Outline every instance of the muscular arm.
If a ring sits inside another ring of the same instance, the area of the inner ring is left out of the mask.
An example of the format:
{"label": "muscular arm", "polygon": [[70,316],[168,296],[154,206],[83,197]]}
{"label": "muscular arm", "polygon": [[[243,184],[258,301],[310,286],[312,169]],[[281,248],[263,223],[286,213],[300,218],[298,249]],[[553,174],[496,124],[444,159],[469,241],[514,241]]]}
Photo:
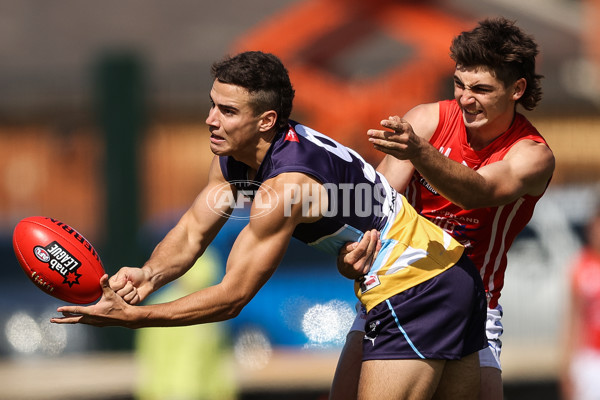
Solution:
{"label": "muscular arm", "polygon": [[164,326],[197,324],[225,320],[235,317],[252,298],[270,277],[281,260],[289,242],[293,229],[284,218],[274,218],[275,212],[268,215],[251,220],[238,236],[232,248],[228,258],[225,276],[221,282],[215,285],[196,292],[170,303],[141,307],[145,315],[144,319],[150,321],[152,325]]}
{"label": "muscular arm", "polygon": [[445,157],[429,144],[425,144],[419,155],[411,160],[415,167],[434,188],[446,198],[465,209],[471,209],[502,205],[509,203],[525,195],[538,195],[543,193],[554,169],[554,157],[548,146],[528,140],[523,140],[513,146],[502,160],[485,166],[476,171]]}
{"label": "muscular arm", "polygon": [[[145,306],[133,306],[128,304],[105,284],[103,284],[103,296],[99,303],[90,307],[71,306],[61,307],[58,311],[63,313],[64,317],[51,320],[58,323],[84,323],[99,326],[123,326],[133,328],[153,326],[178,326],[226,320],[235,317],[252,298],[270,277],[280,262],[286,250],[293,231],[299,222],[311,222],[312,218],[302,215],[303,205],[301,199],[286,211],[284,201],[277,201],[272,212],[264,213],[265,202],[261,202],[260,208],[252,206],[249,223],[238,236],[231,250],[227,263],[226,274],[220,283],[171,302]],[[212,218],[203,212],[206,206],[197,205],[202,212],[192,211],[191,225],[182,224],[181,229],[174,229],[171,238],[165,238],[167,245],[161,249],[157,249],[144,268],[153,287],[157,286],[180,275],[185,268],[172,266],[186,264],[182,261],[176,263],[168,260],[167,254],[177,259],[186,260],[197,251],[201,251],[203,244],[214,236],[212,231],[206,233],[189,231],[190,227],[203,225],[205,221],[196,217]],[[291,183],[299,185],[315,182],[306,175],[295,173],[281,175],[262,184],[269,186],[269,194],[274,190],[278,199],[284,199],[285,184]],[[207,194],[201,194],[197,201],[204,201],[210,198]],[[181,242],[201,243],[197,245],[181,246]],[[168,269],[161,262],[171,265]],[[181,256],[177,255],[178,250],[182,252]]]}
{"label": "muscular arm", "polygon": [[232,192],[231,188],[222,175],[217,157],[214,157],[210,167],[208,184],[197,197],[192,205],[175,226],[156,247],[142,269],[149,279],[147,288],[140,288],[144,295],[152,292],[184,274],[204,252],[227,220],[227,216],[231,211],[231,207],[223,200],[228,192]]}
{"label": "muscular arm", "polygon": [[[407,117],[414,121],[423,121],[423,117],[431,120],[436,109],[430,105],[425,105],[403,119],[395,117],[382,121],[382,126],[390,130],[370,130],[368,133],[374,146],[387,154],[384,165],[379,168],[397,187],[406,179],[403,164],[409,161],[430,184],[447,199],[465,209],[481,208],[506,204],[524,195],[538,195],[543,192],[554,170],[554,157],[550,149],[543,144],[527,140],[521,141],[513,146],[503,160],[487,165],[475,171],[446,157],[430,144],[429,140],[435,131],[431,123],[417,131],[417,122],[414,129]],[[400,173],[400,178],[394,178],[395,173]],[[390,160],[390,156],[394,157],[398,162]]]}
{"label": "muscular arm", "polygon": [[[277,202],[272,212],[264,213],[265,203],[261,201],[260,208],[256,208],[256,202],[252,207],[248,224],[237,237],[228,257],[225,276],[221,282],[170,303],[143,307],[147,314],[146,318],[154,324],[165,325],[186,325],[219,321],[235,317],[269,279],[283,258],[296,225],[303,220],[301,201],[291,206],[291,211],[286,213],[285,208],[286,204],[282,201]],[[285,184],[302,184],[307,176],[300,174],[282,174],[264,183],[263,187],[267,186],[276,193],[278,199],[284,199]],[[262,196],[259,189],[257,197]],[[268,195],[260,198],[267,199]],[[288,178],[295,177],[295,181]]]}

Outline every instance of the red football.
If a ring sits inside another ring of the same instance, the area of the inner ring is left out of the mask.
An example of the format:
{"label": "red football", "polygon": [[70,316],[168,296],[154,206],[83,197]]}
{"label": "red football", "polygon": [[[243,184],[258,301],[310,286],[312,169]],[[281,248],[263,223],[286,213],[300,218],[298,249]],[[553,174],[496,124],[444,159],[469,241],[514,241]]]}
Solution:
{"label": "red football", "polygon": [[21,266],[27,275],[37,286],[50,295],[67,302],[79,304],[87,304],[95,301],[103,294],[99,281],[100,277],[105,273],[100,257],[92,245],[79,233],[71,227],[55,219],[38,216],[24,218],[16,226],[13,235],[13,247],[17,258]]}

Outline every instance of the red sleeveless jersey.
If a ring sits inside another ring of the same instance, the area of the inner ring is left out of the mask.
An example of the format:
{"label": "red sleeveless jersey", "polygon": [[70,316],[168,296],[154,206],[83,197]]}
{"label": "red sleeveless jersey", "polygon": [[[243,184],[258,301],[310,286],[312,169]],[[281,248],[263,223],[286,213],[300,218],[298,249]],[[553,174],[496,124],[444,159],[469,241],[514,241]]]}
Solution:
{"label": "red sleeveless jersey", "polygon": [[[492,309],[497,306],[503,284],[507,261],[507,253],[514,239],[530,220],[536,203],[541,196],[524,196],[509,204],[500,206],[469,210],[464,210],[438,194],[416,170],[405,192],[406,197],[418,212],[444,229],[466,247],[467,254],[480,271],[488,295],[489,305]],[[517,113],[510,128],[481,151],[475,151],[468,145],[466,130],[460,108],[455,100],[439,101],[440,117],[438,126],[430,141],[442,154],[475,170],[502,159],[514,144],[524,139],[547,144],[539,133],[523,115]]]}
{"label": "red sleeveless jersey", "polygon": [[571,284],[571,288],[581,298],[580,303],[583,306],[581,320],[582,326],[581,330],[583,337],[583,347],[593,349],[600,351],[600,254],[594,252],[588,249],[584,249],[579,256],[572,271]]}

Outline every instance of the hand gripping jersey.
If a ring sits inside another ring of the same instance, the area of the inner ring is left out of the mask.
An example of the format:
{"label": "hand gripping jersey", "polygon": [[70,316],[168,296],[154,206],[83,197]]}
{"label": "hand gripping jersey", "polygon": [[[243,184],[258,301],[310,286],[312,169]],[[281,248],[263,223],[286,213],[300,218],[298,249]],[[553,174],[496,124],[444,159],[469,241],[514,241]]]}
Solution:
{"label": "hand gripping jersey", "polygon": [[220,164],[224,177],[240,191],[250,194],[267,180],[283,173],[298,172],[311,176],[320,182],[327,191],[329,207],[318,221],[308,224],[299,224],[292,235],[303,242],[335,255],[347,241],[359,241],[365,231],[375,228],[381,232],[382,248],[370,273],[355,285],[357,295],[369,310],[383,300],[436,276],[456,263],[463,252],[463,247],[440,228],[418,215],[403,197],[397,193],[379,173],[352,150],[343,146],[332,139],[307,127],[292,121],[287,132],[278,133],[252,181],[248,179],[248,166],[230,157],[220,157]]}
{"label": "hand gripping jersey", "polygon": [[[467,254],[480,271],[488,296],[490,309],[497,306],[503,284],[507,260],[507,253],[514,239],[530,220],[536,203],[541,196],[524,196],[511,203],[502,206],[468,210],[464,210],[439,195],[416,170],[405,192],[406,197],[419,213],[441,227],[466,247]],[[475,151],[468,145],[466,130],[460,108],[455,100],[439,101],[440,117],[438,126],[430,141],[442,154],[475,170],[486,165],[502,160],[506,154],[515,143],[525,139],[547,144],[543,138],[524,116],[517,113],[511,127],[503,134],[481,151]]]}

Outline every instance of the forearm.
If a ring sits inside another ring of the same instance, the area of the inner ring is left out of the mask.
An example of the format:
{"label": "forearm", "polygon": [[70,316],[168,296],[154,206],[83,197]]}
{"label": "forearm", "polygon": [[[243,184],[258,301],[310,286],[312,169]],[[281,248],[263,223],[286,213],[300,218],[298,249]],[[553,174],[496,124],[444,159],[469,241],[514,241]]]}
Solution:
{"label": "forearm", "polygon": [[166,284],[178,278],[188,271],[205,249],[198,243],[190,243],[186,233],[181,227],[175,226],[156,247],[150,257],[142,267],[145,278],[145,282],[139,289],[142,300],[150,294]]}
{"label": "forearm", "polygon": [[400,193],[404,192],[414,172],[414,166],[409,160],[400,160],[387,154],[377,167],[377,171],[382,174],[393,188]]}
{"label": "forearm", "polygon": [[238,296],[234,290],[224,288],[222,285],[215,285],[201,290],[171,302],[133,307],[132,312],[136,314],[132,319],[130,328],[155,327],[168,327],[183,326],[224,321],[236,317],[247,303],[248,299],[242,296]]}
{"label": "forearm", "polygon": [[[137,323],[141,326],[179,326],[214,322],[226,320],[236,317],[247,303],[251,300],[272,274],[281,260],[290,238],[290,232],[282,232],[273,224],[265,223],[264,231],[265,235],[256,233],[251,227],[253,220],[239,234],[230,252],[227,263],[225,275],[220,283],[203,289],[171,302],[155,305],[141,306],[136,317]],[[172,277],[171,271],[162,269],[164,274],[154,274],[162,280]]]}
{"label": "forearm", "polygon": [[433,189],[448,200],[464,209],[470,209],[490,206],[494,205],[493,194],[487,182],[483,176],[476,171],[448,158],[441,153],[433,146],[428,143],[423,145],[418,155],[410,160],[416,169]]}

